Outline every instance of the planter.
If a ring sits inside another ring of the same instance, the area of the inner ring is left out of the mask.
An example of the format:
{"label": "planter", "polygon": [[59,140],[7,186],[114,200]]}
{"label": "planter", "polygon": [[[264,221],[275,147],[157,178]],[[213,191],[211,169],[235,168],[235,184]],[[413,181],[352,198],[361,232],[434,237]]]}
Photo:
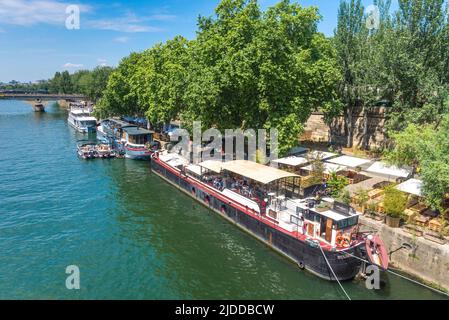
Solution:
{"label": "planter", "polygon": [[404,229],[404,231],[405,231],[415,236],[419,237],[423,236],[423,232],[417,227],[413,225],[406,225]]}
{"label": "planter", "polygon": [[320,213],[327,211],[331,208],[329,207],[325,206],[327,207],[317,207],[313,208],[316,209],[314,210]]}
{"label": "planter", "polygon": [[387,215],[385,221],[386,224],[390,227],[395,228],[399,228],[400,226],[400,222],[401,218],[399,217],[392,217]]}
{"label": "planter", "polygon": [[439,235],[434,233],[435,232],[425,232],[424,234],[424,238],[431,241],[439,244],[444,245],[447,241],[445,238]]}
{"label": "planter", "polygon": [[384,221],[385,219],[385,215],[381,213],[376,212],[376,213],[373,214],[373,219],[379,221]]}

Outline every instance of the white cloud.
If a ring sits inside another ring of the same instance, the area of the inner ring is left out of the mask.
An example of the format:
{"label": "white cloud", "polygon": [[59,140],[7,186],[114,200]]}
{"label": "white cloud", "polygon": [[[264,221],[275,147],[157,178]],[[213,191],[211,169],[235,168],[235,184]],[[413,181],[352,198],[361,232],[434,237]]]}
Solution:
{"label": "white cloud", "polygon": [[[0,0],[0,24],[16,25],[23,26],[30,26],[42,23],[47,24],[61,24],[61,26],[65,26],[65,21],[68,16],[66,9],[71,3],[54,0]],[[79,5],[80,11],[81,13],[90,11],[91,7],[84,5]]]}
{"label": "white cloud", "polygon": [[131,12],[127,12],[124,16],[106,19],[92,20],[87,22],[87,25],[95,29],[108,30],[129,33],[154,32],[158,32],[163,31],[162,29],[157,27],[151,26],[145,23],[146,21],[151,20],[150,18],[140,17]]}
{"label": "white cloud", "polygon": [[138,23],[134,23],[130,21],[125,18],[119,18],[117,19],[94,20],[87,22],[88,26],[95,29],[115,31],[130,33],[154,32],[159,32],[164,30],[156,27],[145,25]]}
{"label": "white cloud", "polygon": [[114,39],[115,42],[126,43],[129,41],[129,38],[124,36],[122,37],[118,37]]}
{"label": "white cloud", "polygon": [[99,58],[98,60],[97,58],[98,65],[102,67],[108,66],[107,61],[106,59]]}
{"label": "white cloud", "polygon": [[64,68],[69,69],[73,69],[82,68],[83,66],[83,64],[76,64],[68,62],[69,63],[64,64],[63,67]]}

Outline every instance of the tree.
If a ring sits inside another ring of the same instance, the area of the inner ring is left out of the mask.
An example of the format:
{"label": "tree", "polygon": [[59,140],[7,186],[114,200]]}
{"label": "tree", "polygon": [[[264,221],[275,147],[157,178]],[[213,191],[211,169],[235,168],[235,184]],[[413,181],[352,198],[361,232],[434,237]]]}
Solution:
{"label": "tree", "polygon": [[191,54],[192,58],[185,98],[187,109],[183,116],[189,122],[195,119],[201,120],[205,127],[215,127],[219,129],[234,128],[246,129],[251,128],[275,128],[279,130],[279,153],[283,154],[296,144],[305,122],[313,111],[323,105],[330,104],[335,97],[334,92],[339,76],[335,58],[335,52],[330,41],[317,31],[317,23],[320,19],[316,7],[304,8],[285,0],[270,8],[265,12],[261,12],[256,0],[223,0],[216,9],[216,18],[200,18],[197,39],[193,42]]}
{"label": "tree", "polygon": [[133,91],[130,81],[131,78],[137,71],[142,54],[140,53],[132,53],[131,55],[123,59],[122,60],[119,65],[110,75],[105,89],[102,96],[96,106],[95,111],[96,116],[100,118],[105,118],[110,116],[125,115],[136,115],[143,116],[146,111],[145,105],[139,105],[138,100],[137,93]]}
{"label": "tree", "polygon": [[73,93],[73,87],[70,75],[68,71],[63,71],[61,75],[61,76],[59,84],[59,92],[65,94],[69,94]]}
{"label": "tree", "polygon": [[396,218],[400,218],[406,208],[407,198],[405,194],[399,190],[395,189],[395,188],[390,186],[385,189],[385,194],[383,202],[386,214],[391,217]]}
{"label": "tree", "polygon": [[393,135],[395,145],[393,149],[387,153],[387,160],[392,163],[398,165],[411,165],[418,168],[423,182],[423,193],[429,205],[438,210],[443,211],[442,203],[449,193],[449,141],[447,137],[449,136],[449,113],[442,119],[437,129],[432,125],[421,125],[409,124],[405,130]]}
{"label": "tree", "polygon": [[56,72],[53,78],[50,82],[50,91],[54,93],[60,93],[61,91],[61,74],[60,72]]}
{"label": "tree", "polygon": [[348,180],[344,177],[340,176],[338,176],[336,172],[331,172],[330,177],[327,182],[327,184],[330,189],[332,197],[337,198],[338,198],[343,195],[344,195],[344,188],[349,185],[349,184]]}

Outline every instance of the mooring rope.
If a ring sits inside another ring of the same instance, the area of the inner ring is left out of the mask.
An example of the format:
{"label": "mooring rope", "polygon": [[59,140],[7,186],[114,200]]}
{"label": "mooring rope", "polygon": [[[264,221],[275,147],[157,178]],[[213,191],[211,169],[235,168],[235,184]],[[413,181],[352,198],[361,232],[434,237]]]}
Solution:
{"label": "mooring rope", "polygon": [[351,300],[350,296],[347,293],[337,277],[330,264],[321,246],[319,246],[320,249],[326,262],[334,277],[338,283],[344,293],[348,299],[349,300]]}
{"label": "mooring rope", "polygon": [[[447,296],[449,296],[449,294],[445,292],[432,287],[422,283],[416,280],[412,279],[393,271],[389,269],[385,269],[385,271],[397,276],[414,283],[424,287],[440,294]],[[358,257],[347,252],[339,252],[337,253],[346,254],[360,260],[364,262],[369,264],[373,264],[373,263],[365,259]]]}

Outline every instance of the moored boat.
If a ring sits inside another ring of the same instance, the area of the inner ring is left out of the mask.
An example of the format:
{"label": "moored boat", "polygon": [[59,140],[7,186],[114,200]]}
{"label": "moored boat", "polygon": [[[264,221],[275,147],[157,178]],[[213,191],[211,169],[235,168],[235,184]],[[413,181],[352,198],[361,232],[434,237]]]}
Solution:
{"label": "moored boat", "polygon": [[37,99],[32,105],[33,110],[36,112],[45,112],[45,107],[41,100],[42,99]]}
{"label": "moored boat", "polygon": [[97,119],[92,116],[92,109],[85,107],[76,105],[71,107],[69,112],[68,119],[68,123],[73,127],[79,132],[84,133],[91,133],[96,132],[97,123]]}
{"label": "moored boat", "polygon": [[118,119],[106,119],[101,121],[99,128],[98,126],[97,134],[100,138],[111,142],[112,146],[119,154],[123,155],[127,158],[141,160],[149,160],[151,155],[150,151],[145,145],[153,143],[153,131],[146,130],[137,126]]}
{"label": "moored boat", "polygon": [[84,159],[88,159],[103,158],[103,159],[116,157],[116,153],[109,144],[104,142],[100,140],[95,141],[85,140],[79,140],[77,146],[77,153],[80,158]]}
{"label": "moored boat", "polygon": [[195,165],[189,164],[187,160],[175,154],[169,153],[153,153],[151,164],[152,171],[169,183],[220,215],[259,240],[296,263],[299,267],[327,280],[351,280],[360,272],[362,264],[361,259],[366,257],[365,247],[366,235],[358,232],[358,214],[349,206],[330,199],[319,202],[313,199],[301,199],[297,197],[299,193],[298,176],[284,171],[243,160],[226,162],[206,161]]}
{"label": "moored boat", "polygon": [[86,160],[88,159],[92,159],[96,158],[96,143],[91,141],[79,141],[77,145],[77,153],[79,157]]}

